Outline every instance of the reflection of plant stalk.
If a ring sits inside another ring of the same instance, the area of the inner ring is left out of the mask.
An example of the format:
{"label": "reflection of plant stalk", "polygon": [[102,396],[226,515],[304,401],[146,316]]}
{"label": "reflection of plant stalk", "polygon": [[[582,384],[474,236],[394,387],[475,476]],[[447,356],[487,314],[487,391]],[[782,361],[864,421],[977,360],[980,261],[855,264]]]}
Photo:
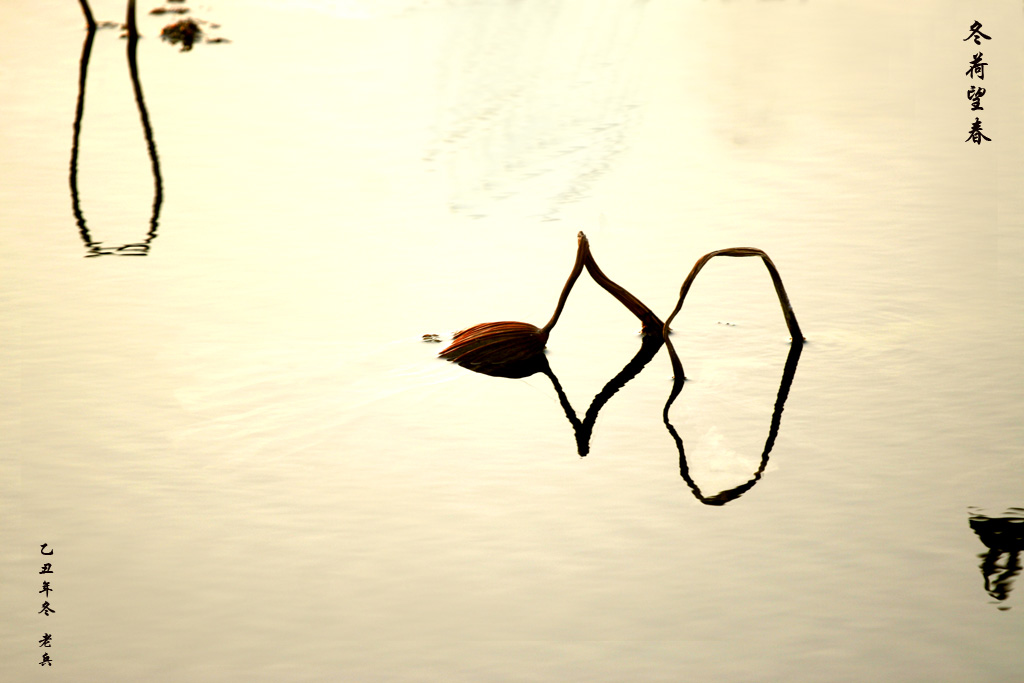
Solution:
{"label": "reflection of plant stalk", "polygon": [[589,452],[589,445],[593,430],[599,412],[610,399],[617,392],[636,376],[650,361],[657,354],[663,343],[659,335],[643,335],[641,347],[637,353],[616,376],[611,379],[593,399],[582,421],[578,418],[558,380],[546,361],[540,370],[551,380],[564,411],[574,430],[579,456],[586,456]]}
{"label": "reflection of plant stalk", "polygon": [[162,178],[153,134],[147,110],[144,101],[141,84],[138,73],[137,56],[138,31],[136,24],[135,0],[128,0],[127,18],[128,34],[128,59],[130,74],[141,123],[143,127],[154,180],[154,200],[149,232],[143,246],[148,250],[148,243],[155,238],[159,213],[162,202]]}
{"label": "reflection of plant stalk", "polygon": [[[782,413],[796,370],[803,344],[794,341],[788,354],[774,408],[767,438],[761,456],[760,464],[750,480],[736,487],[718,493],[712,496],[705,496],[690,474],[682,440],[669,420],[669,409],[681,390],[684,382],[681,372],[676,375],[672,391],[663,411],[663,420],[678,449],[680,474],[698,500],[706,505],[721,506],[737,498],[755,485],[760,479],[766,467],[780,427]],[[667,337],[665,342],[673,358],[676,356]]]}
{"label": "reflection of plant stalk", "polygon": [[[1011,508],[1004,517],[989,517],[985,515],[973,515],[969,521],[970,526],[980,539],[988,548],[988,552],[978,556],[982,559],[980,567],[984,580],[985,591],[998,602],[1005,602],[1009,597],[1012,590],[1014,580],[1021,572],[1020,554],[1024,549],[1024,509]],[[1007,606],[999,609],[1009,609]]]}
{"label": "reflection of plant stalk", "polygon": [[73,124],[73,135],[69,179],[72,197],[72,209],[78,225],[80,234],[87,247],[91,250],[94,244],[89,234],[81,207],[77,182],[79,145],[81,126],[84,113],[86,80],[89,61],[96,30],[96,26],[85,0],[81,0],[88,26],[87,34],[84,42],[80,60],[79,87],[75,118]]}
{"label": "reflection of plant stalk", "polygon": [[[765,252],[757,248],[742,247],[717,250],[704,255],[695,264],[681,287],[680,296],[676,306],[665,322],[663,330],[665,343],[673,368],[674,382],[663,411],[663,420],[679,451],[680,474],[698,500],[707,505],[723,505],[739,497],[759,481],[765,469],[779,429],[782,411],[792,382],[803,346],[804,340],[778,271],[774,264]],[[759,255],[768,270],[774,285],[793,341],[787,358],[760,464],[750,480],[743,484],[712,496],[705,496],[690,475],[682,440],[669,421],[669,409],[683,388],[685,380],[683,368],[669,336],[670,324],[681,308],[694,279],[706,263],[716,256],[748,257]]]}
{"label": "reflection of plant stalk", "polygon": [[122,255],[145,255],[148,251],[150,243],[155,239],[163,196],[162,179],[155,142],[143,96],[138,70],[137,57],[138,32],[135,18],[136,0],[128,0],[126,24],[128,30],[127,57],[134,94],[147,146],[154,182],[154,197],[149,229],[143,242],[127,244],[114,248],[103,247],[91,237],[81,207],[78,183],[78,163],[81,128],[84,113],[87,72],[97,26],[86,0],[79,0],[88,26],[80,61],[79,88],[74,124],[69,179],[72,197],[72,208],[82,238],[88,250],[87,256],[96,256],[116,253]]}
{"label": "reflection of plant stalk", "polygon": [[94,19],[88,4],[87,0],[79,0],[87,25],[90,30],[94,30],[96,27],[96,23]]}

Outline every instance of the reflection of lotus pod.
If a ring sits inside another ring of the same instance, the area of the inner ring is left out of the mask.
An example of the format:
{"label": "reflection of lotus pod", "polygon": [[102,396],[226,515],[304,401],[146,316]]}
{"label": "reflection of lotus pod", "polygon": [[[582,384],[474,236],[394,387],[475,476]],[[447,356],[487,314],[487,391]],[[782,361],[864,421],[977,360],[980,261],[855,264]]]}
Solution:
{"label": "reflection of lotus pod", "polygon": [[994,550],[1005,552],[1019,552],[1024,551],[1024,510],[1017,508],[1011,508],[1004,517],[991,517],[981,514],[972,515],[969,521],[970,526],[986,546]]}

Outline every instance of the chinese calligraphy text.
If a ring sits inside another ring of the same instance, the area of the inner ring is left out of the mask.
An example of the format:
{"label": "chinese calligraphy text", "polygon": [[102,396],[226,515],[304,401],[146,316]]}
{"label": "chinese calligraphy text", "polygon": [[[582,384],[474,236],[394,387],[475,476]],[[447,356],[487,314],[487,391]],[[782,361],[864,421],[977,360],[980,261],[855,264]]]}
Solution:
{"label": "chinese calligraphy text", "polygon": [[[984,81],[985,76],[985,68],[989,64],[983,61],[983,52],[979,51],[972,56],[965,75],[972,80]],[[981,98],[986,94],[986,89],[979,84],[974,84],[966,91],[967,97],[971,104],[970,111],[981,111],[985,109],[981,103]],[[992,141],[989,137],[982,133],[982,124],[980,117],[976,116],[971,126],[969,135],[964,142],[972,142],[979,145],[984,141]],[[976,45],[981,45],[981,40],[991,40],[990,36],[982,32],[982,23],[974,20],[969,29],[969,34],[963,41],[972,41]]]}
{"label": "chinese calligraphy text", "polygon": [[[48,600],[50,593],[55,591],[50,580],[42,580],[41,585],[41,589],[37,592],[42,593],[45,598],[38,613],[47,618],[56,612]],[[43,648],[48,648],[52,647],[53,635],[48,632],[44,632],[42,636],[38,641],[38,647]],[[44,562],[38,574],[41,575],[49,575],[54,574],[52,562]],[[44,651],[39,665],[52,667],[53,661],[48,651]],[[47,550],[48,544],[43,542],[40,547],[40,555],[49,557],[55,553],[52,549]]]}

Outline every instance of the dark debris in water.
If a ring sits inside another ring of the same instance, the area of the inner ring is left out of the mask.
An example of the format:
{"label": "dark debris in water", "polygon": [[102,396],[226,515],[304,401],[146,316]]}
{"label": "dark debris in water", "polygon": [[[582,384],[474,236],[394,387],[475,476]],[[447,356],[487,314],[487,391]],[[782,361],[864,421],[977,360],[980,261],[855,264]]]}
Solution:
{"label": "dark debris in water", "polygon": [[229,39],[218,36],[206,36],[202,26],[217,30],[221,25],[198,19],[186,18],[165,26],[161,32],[161,38],[175,45],[181,44],[181,51],[190,51],[194,44],[202,39],[206,44],[231,43]]}
{"label": "dark debris in water", "polygon": [[191,50],[196,39],[202,35],[202,30],[198,24],[192,19],[185,19],[166,26],[161,32],[161,38],[175,45],[180,43],[183,51]]}

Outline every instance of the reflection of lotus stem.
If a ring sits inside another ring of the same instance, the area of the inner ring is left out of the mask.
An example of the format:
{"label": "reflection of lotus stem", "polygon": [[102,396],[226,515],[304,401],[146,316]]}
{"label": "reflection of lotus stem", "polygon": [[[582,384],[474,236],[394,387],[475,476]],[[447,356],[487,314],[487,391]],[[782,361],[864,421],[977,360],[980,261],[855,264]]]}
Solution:
{"label": "reflection of lotus stem", "polygon": [[96,27],[96,23],[94,19],[88,4],[87,0],[79,0],[87,25],[90,30],[94,30]]}
{"label": "reflection of lotus stem", "polygon": [[127,56],[131,81],[142,126],[154,180],[154,197],[148,231],[141,242],[124,244],[118,247],[106,247],[92,238],[82,211],[78,186],[78,162],[82,123],[84,114],[87,75],[92,46],[97,27],[85,0],[80,1],[87,20],[88,28],[80,62],[79,89],[74,122],[69,177],[72,199],[72,209],[79,228],[80,235],[88,251],[87,257],[115,254],[127,256],[145,256],[151,243],[155,239],[163,197],[162,177],[153,133],[145,103],[138,71],[137,50],[139,36],[135,16],[136,0],[129,0],[125,25],[127,29]]}
{"label": "reflection of lotus stem", "polygon": [[85,94],[88,67],[92,47],[96,32],[95,22],[92,22],[92,16],[88,12],[88,6],[82,1],[87,20],[93,23],[89,25],[80,60],[79,86],[75,117],[73,124],[73,133],[69,175],[69,179],[72,201],[72,209],[78,225],[80,235],[91,254],[95,245],[89,233],[81,207],[77,180],[78,176],[78,165],[79,145],[81,134],[81,126],[84,114]]}
{"label": "reflection of lotus stem", "polygon": [[[740,485],[711,496],[705,495],[690,474],[682,439],[669,420],[669,409],[683,387],[683,380],[681,372],[676,376],[672,390],[663,410],[663,421],[676,444],[679,454],[679,462],[680,474],[698,500],[706,505],[719,506],[736,499],[755,485],[761,478],[765,470],[779,431],[782,414],[793,380],[802,349],[803,344],[795,342],[791,347],[787,357],[774,408],[768,434],[763,448],[759,465],[749,480]],[[671,343],[666,339],[666,345],[675,359]]]}
{"label": "reflection of lotus stem", "polygon": [[554,373],[545,361],[540,371],[547,375],[552,382],[559,400],[568,419],[574,430],[579,456],[584,457],[589,453],[591,437],[599,412],[610,399],[642,370],[658,352],[663,343],[660,336],[644,335],[638,352],[615,377],[611,379],[593,399],[582,420],[577,416]]}
{"label": "reflection of lotus stem", "polygon": [[150,225],[145,241],[138,245],[125,245],[122,249],[133,247],[142,249],[143,253],[148,251],[149,244],[156,236],[160,210],[163,199],[163,189],[161,171],[153,133],[143,95],[141,83],[138,72],[137,54],[138,32],[136,24],[136,0],[129,0],[128,5],[126,23],[128,27],[128,56],[130,75],[140,119],[142,125],[154,181],[154,195]]}

